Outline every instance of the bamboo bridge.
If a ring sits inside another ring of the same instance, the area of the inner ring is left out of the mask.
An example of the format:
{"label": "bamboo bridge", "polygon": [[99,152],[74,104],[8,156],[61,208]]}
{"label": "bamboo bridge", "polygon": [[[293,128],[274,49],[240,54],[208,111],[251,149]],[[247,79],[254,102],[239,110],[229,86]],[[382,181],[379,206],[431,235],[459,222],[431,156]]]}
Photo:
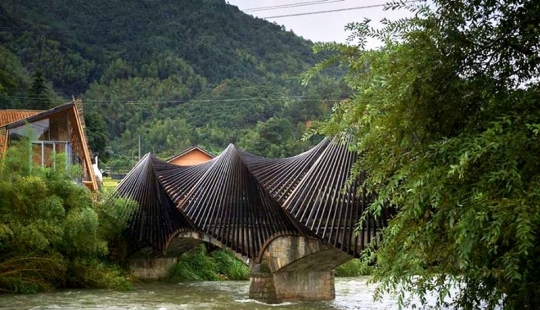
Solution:
{"label": "bamboo bridge", "polygon": [[362,217],[371,197],[363,190],[364,173],[354,180],[350,180],[350,172],[357,160],[357,153],[349,151],[350,138],[325,139],[309,151],[289,158],[275,159],[260,157],[240,150],[231,144],[219,155],[207,162],[192,166],[179,166],[167,163],[150,154],[145,155],[118,185],[116,195],[136,201],[139,207],[127,215],[126,239],[133,256],[158,257],[175,257],[193,246],[193,240],[201,240],[232,251],[252,267],[250,297],[271,303],[295,300],[326,300],[334,298],[334,286],[333,269],[356,256],[375,238],[387,219],[382,215],[378,217]]}

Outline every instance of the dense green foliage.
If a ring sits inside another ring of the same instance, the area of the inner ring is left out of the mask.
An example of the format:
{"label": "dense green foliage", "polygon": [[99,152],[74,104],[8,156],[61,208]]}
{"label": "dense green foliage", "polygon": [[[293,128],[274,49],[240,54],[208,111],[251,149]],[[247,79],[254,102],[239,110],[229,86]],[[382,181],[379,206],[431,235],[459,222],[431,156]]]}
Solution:
{"label": "dense green foliage", "polygon": [[[423,300],[426,294],[436,294],[439,308],[446,300],[454,308],[474,309],[483,308],[492,309],[499,305],[506,309],[540,309],[540,139],[540,85],[539,81],[540,5],[538,1],[435,1],[433,8],[422,5],[411,5],[415,17],[387,23],[385,29],[378,31],[370,29],[367,22],[349,25],[358,39],[359,45],[329,45],[321,47],[341,53],[334,59],[350,70],[346,82],[357,92],[351,99],[336,106],[332,118],[322,131],[329,132],[347,132],[356,138],[355,150],[363,155],[355,171],[366,170],[369,175],[365,185],[379,197],[371,206],[371,211],[378,215],[384,207],[395,209],[396,214],[383,233],[383,242],[378,250],[367,258],[376,258],[375,280],[380,281],[379,293],[397,291],[402,301],[409,291]],[[363,41],[369,37],[381,39],[383,46],[376,51],[363,51]],[[313,71],[324,68],[323,63]]]}
{"label": "dense green foliage", "polygon": [[[308,87],[301,87],[299,75],[318,60],[311,51],[312,43],[279,26],[243,13],[223,0],[207,0],[195,2],[187,0],[169,1],[130,0],[118,2],[101,0],[93,1],[69,1],[8,0],[0,2],[0,106],[18,108],[41,107],[46,93],[53,106],[73,96],[84,98],[88,133],[92,150],[101,154],[100,159],[105,160],[112,155],[109,165],[116,169],[130,169],[138,154],[138,142],[140,136],[142,153],[153,152],[164,158],[173,155],[194,144],[198,144],[217,154],[230,143],[237,143],[247,150],[268,156],[287,156],[304,150],[312,144],[299,141],[308,124],[322,115],[332,103],[340,100],[346,95],[346,87],[335,78],[326,75]],[[340,70],[334,69],[331,76],[339,75]]]}
{"label": "dense green foliage", "polygon": [[45,84],[45,80],[41,71],[36,71],[33,78],[33,82],[29,90],[28,97],[33,100],[29,100],[26,106],[28,109],[41,110],[46,110],[52,108],[51,103],[48,92],[49,92]]}
{"label": "dense green foliage", "polygon": [[57,287],[102,287],[129,288],[130,284],[123,276],[120,270],[107,264],[102,260],[108,252],[107,242],[120,233],[124,226],[122,221],[116,215],[122,212],[121,207],[128,208],[131,204],[119,203],[117,208],[108,211],[100,208],[100,204],[94,201],[91,192],[73,182],[80,173],[80,167],[66,167],[66,157],[58,155],[55,161],[55,169],[38,166],[29,163],[30,149],[27,141],[22,140],[19,146],[11,147],[5,159],[0,162],[0,292],[14,292],[29,293]]}
{"label": "dense green foliage", "polygon": [[357,277],[363,275],[371,275],[373,271],[374,266],[369,266],[366,262],[359,259],[353,259],[339,266],[335,270],[335,277]]}
{"label": "dense green foliage", "polygon": [[208,254],[205,245],[202,244],[181,255],[178,259],[178,263],[170,269],[169,280],[174,281],[201,281],[205,280],[209,281],[224,280],[248,280],[250,276],[250,268],[232,254],[222,250],[218,250]]}

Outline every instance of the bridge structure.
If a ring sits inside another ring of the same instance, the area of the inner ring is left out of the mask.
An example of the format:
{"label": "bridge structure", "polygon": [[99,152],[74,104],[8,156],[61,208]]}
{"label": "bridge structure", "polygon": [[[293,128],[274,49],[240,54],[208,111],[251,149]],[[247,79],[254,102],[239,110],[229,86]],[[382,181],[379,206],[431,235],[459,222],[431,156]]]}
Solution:
{"label": "bridge structure", "polygon": [[257,156],[238,149],[231,144],[219,155],[207,162],[192,166],[176,166],[160,160],[151,154],[146,154],[118,185],[116,195],[136,201],[139,207],[124,216],[128,219],[126,233],[132,257],[175,257],[192,247],[196,242],[205,241],[229,250],[251,267],[250,298],[270,303],[300,300],[329,300],[335,297],[333,269],[358,255],[378,234],[386,219],[384,215],[377,218],[362,215],[371,199],[362,186],[365,177],[362,173],[355,180],[350,180],[350,172],[358,157],[357,153],[349,151],[349,138],[327,138],[308,151],[290,158],[274,159]]}

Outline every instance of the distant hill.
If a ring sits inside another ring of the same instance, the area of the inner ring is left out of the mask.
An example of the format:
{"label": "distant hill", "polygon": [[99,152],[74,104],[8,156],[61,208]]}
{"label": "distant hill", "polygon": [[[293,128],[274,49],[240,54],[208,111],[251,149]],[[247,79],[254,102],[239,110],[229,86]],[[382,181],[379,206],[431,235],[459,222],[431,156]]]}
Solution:
{"label": "distant hill", "polygon": [[[0,3],[0,64],[0,107],[31,107],[34,98],[28,94],[36,72],[42,73],[49,87],[51,100],[57,103],[74,95],[83,97],[90,131],[105,131],[115,159],[128,158],[135,142],[134,137],[142,136],[144,150],[169,155],[190,144],[199,143],[210,149],[218,149],[230,142],[243,143],[248,148],[253,145],[251,139],[264,139],[258,131],[270,120],[285,119],[290,124],[291,134],[286,124],[281,135],[290,136],[289,148],[279,140],[281,150],[268,155],[283,156],[303,148],[297,138],[304,129],[300,124],[321,116],[329,103],[341,99],[347,93],[336,78],[328,77],[307,88],[300,86],[300,74],[318,61],[311,51],[313,44],[276,25],[246,14],[222,0],[91,0],[5,0]],[[104,152],[104,142],[91,141],[95,150]],[[152,136],[158,127],[160,132]]]}

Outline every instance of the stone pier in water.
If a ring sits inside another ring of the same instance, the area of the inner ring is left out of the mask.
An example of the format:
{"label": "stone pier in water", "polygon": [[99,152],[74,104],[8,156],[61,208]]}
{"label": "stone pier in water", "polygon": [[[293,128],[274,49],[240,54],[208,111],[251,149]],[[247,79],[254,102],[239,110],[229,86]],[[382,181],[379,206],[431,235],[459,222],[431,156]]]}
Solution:
{"label": "stone pier in water", "polygon": [[352,258],[343,252],[325,244],[319,240],[294,236],[282,236],[273,240],[264,251],[259,263],[252,263],[252,270],[249,297],[266,303],[279,303],[293,301],[312,301],[331,300],[335,298],[334,276],[333,269]]}

